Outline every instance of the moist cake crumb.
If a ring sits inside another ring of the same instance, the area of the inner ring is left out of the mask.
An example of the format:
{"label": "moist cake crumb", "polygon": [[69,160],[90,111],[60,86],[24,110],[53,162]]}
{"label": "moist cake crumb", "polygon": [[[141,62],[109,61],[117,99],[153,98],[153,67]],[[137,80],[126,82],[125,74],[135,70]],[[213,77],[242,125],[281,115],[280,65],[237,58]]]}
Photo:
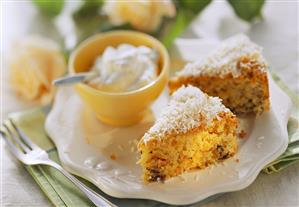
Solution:
{"label": "moist cake crumb", "polygon": [[235,115],[221,103],[221,99],[208,96],[195,87],[189,86],[183,86],[173,94],[169,103],[154,124],[138,143],[138,149],[140,156],[138,163],[141,165],[143,171],[142,178],[147,183],[160,181],[164,181],[172,177],[180,175],[187,171],[202,169],[217,163],[222,162],[235,154],[237,150],[237,128],[238,122]]}
{"label": "moist cake crumb", "polygon": [[220,120],[219,113],[224,112],[229,112],[229,109],[224,106],[221,102],[221,99],[217,97],[211,97],[199,90],[195,87],[191,86],[183,86],[173,94],[172,98],[166,108],[162,111],[161,116],[157,119],[155,124],[144,136],[144,142],[146,142],[154,137],[159,139],[168,134],[176,133],[178,134],[185,133],[189,130],[197,127],[203,124],[209,125],[214,118]]}
{"label": "moist cake crumb", "polygon": [[125,150],[124,149],[122,145],[118,145],[118,149],[121,151]]}
{"label": "moist cake crumb", "polygon": [[116,160],[117,158],[115,154],[111,154],[110,157],[111,160]]}
{"label": "moist cake crumb", "polygon": [[237,115],[248,115],[253,114],[259,116],[265,111],[269,111],[270,107],[268,76],[268,65],[262,54],[262,49],[257,45],[249,40],[249,38],[244,35],[237,35],[226,40],[213,52],[205,57],[199,57],[199,61],[188,64],[169,81],[169,90],[171,94],[183,85],[192,85],[197,87],[210,96],[222,98],[224,105]]}

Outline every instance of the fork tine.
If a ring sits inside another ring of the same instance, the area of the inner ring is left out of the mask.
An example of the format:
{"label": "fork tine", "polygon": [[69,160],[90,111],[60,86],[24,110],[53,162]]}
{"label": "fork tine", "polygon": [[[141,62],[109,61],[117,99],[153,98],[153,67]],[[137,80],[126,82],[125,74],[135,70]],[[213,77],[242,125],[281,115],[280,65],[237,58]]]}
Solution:
{"label": "fork tine", "polygon": [[7,132],[10,136],[19,146],[23,152],[27,152],[26,153],[30,151],[30,148],[23,143],[18,137],[15,133],[12,132],[12,131],[6,123],[3,124],[3,125]]}
{"label": "fork tine", "polygon": [[12,153],[13,154],[21,161],[25,163],[25,160],[23,159],[24,153],[19,150],[12,142],[2,130],[1,129],[0,133],[3,138],[7,144],[9,149]]}
{"label": "fork tine", "polygon": [[21,139],[30,147],[32,148],[30,149],[39,149],[39,147],[32,142],[23,132],[23,131],[20,130],[15,124],[12,119],[9,119],[9,120],[11,124],[18,134]]}

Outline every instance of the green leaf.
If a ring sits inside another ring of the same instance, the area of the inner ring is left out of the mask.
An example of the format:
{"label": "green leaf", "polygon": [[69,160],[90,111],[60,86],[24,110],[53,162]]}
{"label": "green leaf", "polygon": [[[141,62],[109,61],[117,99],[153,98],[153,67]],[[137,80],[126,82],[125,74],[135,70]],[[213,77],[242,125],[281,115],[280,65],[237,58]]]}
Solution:
{"label": "green leaf", "polygon": [[187,10],[192,11],[196,13],[197,14],[205,8],[212,0],[178,0],[177,3],[178,7],[183,7],[185,9],[189,9]]}
{"label": "green leaf", "polygon": [[44,13],[49,16],[53,17],[59,15],[62,10],[64,6],[64,0],[32,0],[33,4],[40,10],[40,12]]}
{"label": "green leaf", "polygon": [[229,3],[233,8],[236,14],[242,19],[250,22],[254,20],[257,17],[261,17],[261,11],[264,4],[265,0],[228,0]]}
{"label": "green leaf", "polygon": [[170,47],[175,39],[176,38],[182,34],[182,33],[197,15],[213,0],[174,0],[175,5],[176,3],[177,11],[176,19],[169,23],[166,27],[161,30],[163,30],[158,36],[161,40],[164,45],[168,48]]}
{"label": "green leaf", "polygon": [[107,21],[105,22],[101,25],[100,30],[101,32],[105,32],[115,30],[134,30],[134,29],[131,24],[127,23],[119,25],[114,25],[110,23]]}
{"label": "green leaf", "polygon": [[194,16],[187,11],[187,10],[182,9],[178,11],[175,21],[170,25],[169,24],[169,28],[167,28],[166,33],[165,31],[162,38],[162,42],[167,48],[170,47],[174,40],[176,38],[180,35],[189,24],[191,21],[193,17]]}
{"label": "green leaf", "polygon": [[75,18],[76,32],[78,43],[90,36],[99,32],[100,30],[101,25],[104,23],[105,19],[102,19],[101,16],[93,16],[95,17],[87,18]]}
{"label": "green leaf", "polygon": [[103,24],[108,20],[104,17],[100,15],[99,11],[103,4],[103,0],[84,0],[83,3],[79,9],[73,13],[73,17],[76,27],[76,33],[78,38],[78,42],[80,42],[90,36],[100,31],[100,28],[102,24]]}
{"label": "green leaf", "polygon": [[162,29],[163,31],[158,35],[162,41],[163,43],[167,48],[170,47],[175,39],[176,38],[181,35],[181,34],[197,15],[213,0],[174,0],[174,2],[177,8],[177,14],[175,19],[165,26],[167,27]]}
{"label": "green leaf", "polygon": [[74,17],[77,18],[84,18],[98,15],[98,12],[101,7],[103,4],[103,0],[84,0],[84,2],[80,8],[74,13]]}

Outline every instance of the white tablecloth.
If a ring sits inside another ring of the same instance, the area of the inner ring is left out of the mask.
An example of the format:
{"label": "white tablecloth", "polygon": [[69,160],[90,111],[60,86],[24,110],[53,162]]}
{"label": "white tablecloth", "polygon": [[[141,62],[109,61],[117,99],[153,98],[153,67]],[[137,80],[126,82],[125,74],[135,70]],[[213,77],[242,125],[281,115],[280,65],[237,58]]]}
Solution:
{"label": "white tablecloth", "polygon": [[[205,37],[223,39],[233,34],[241,32],[245,32],[256,42],[265,48],[265,55],[271,66],[290,87],[299,95],[298,38],[298,2],[295,0],[277,1],[268,1],[263,11],[264,21],[251,25],[251,26],[235,17],[234,13],[225,1],[215,1],[197,18],[183,35],[184,38]],[[281,172],[270,175],[260,174],[254,183],[244,190],[225,194],[218,198],[205,204],[205,206],[299,206],[299,164],[292,166]],[[1,204],[5,206],[51,206],[51,204],[33,180],[19,162],[12,157],[4,146],[3,140],[1,138]],[[1,2],[1,53],[4,57],[11,44],[12,40],[23,36],[31,31],[36,31],[35,27],[44,27],[48,25],[38,25],[39,21],[35,18],[37,12],[32,6],[29,1],[23,1],[5,0]],[[3,121],[9,112],[31,107],[33,104],[26,103],[16,98],[6,82],[7,73],[5,65],[1,62],[1,121]]]}

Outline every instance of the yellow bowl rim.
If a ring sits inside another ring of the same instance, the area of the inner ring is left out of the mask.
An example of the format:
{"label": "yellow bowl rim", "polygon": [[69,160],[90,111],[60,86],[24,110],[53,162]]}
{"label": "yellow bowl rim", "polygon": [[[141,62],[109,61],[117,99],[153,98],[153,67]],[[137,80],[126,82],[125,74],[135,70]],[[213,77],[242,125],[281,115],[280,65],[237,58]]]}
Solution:
{"label": "yellow bowl rim", "polygon": [[97,38],[112,35],[118,34],[133,35],[143,36],[149,39],[158,45],[162,49],[162,53],[164,53],[163,57],[165,58],[164,63],[164,67],[162,67],[158,77],[154,80],[148,84],[138,89],[126,92],[111,92],[103,91],[99,90],[87,85],[88,84],[79,83],[75,85],[83,88],[92,93],[95,93],[99,95],[119,96],[123,96],[134,95],[140,93],[154,85],[161,80],[164,76],[169,70],[169,65],[170,60],[168,52],[164,45],[158,40],[155,38],[147,34],[140,32],[133,31],[127,30],[118,30],[116,31],[112,31],[100,33],[94,35],[88,38],[79,44],[79,46],[71,53],[68,64],[68,69],[71,75],[72,74],[76,74],[73,65],[75,57],[80,50],[81,48],[97,39]]}

